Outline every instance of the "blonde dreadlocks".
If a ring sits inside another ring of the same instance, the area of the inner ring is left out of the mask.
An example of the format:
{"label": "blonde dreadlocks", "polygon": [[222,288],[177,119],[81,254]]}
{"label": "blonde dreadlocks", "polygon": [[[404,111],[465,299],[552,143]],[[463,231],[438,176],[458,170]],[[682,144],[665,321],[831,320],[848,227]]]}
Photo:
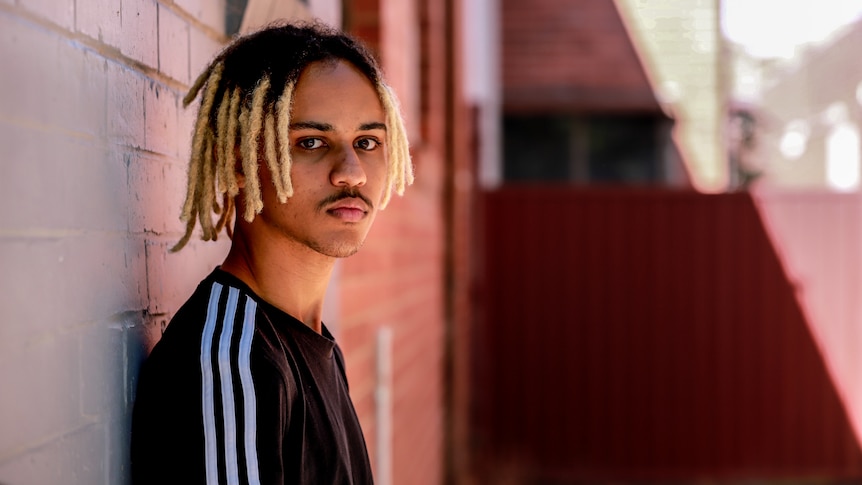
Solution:
{"label": "blonde dreadlocks", "polygon": [[[237,40],[220,53],[197,79],[182,102],[187,106],[202,92],[201,102],[194,130],[186,196],[180,219],[187,223],[185,234],[171,251],[178,251],[189,242],[197,221],[201,227],[203,240],[216,240],[223,227],[231,237],[231,217],[235,208],[235,197],[240,194],[236,171],[240,166],[245,180],[242,217],[250,223],[263,209],[259,173],[259,158],[261,153],[272,175],[272,181],[279,203],[285,203],[294,194],[290,176],[291,160],[288,130],[295,85],[303,69],[313,62],[344,60],[354,65],[375,85],[385,114],[387,129],[384,145],[387,152],[388,166],[385,191],[380,207],[386,207],[393,191],[401,195],[414,178],[407,137],[397,99],[391,89],[384,83],[378,66],[371,55],[356,41],[341,32],[319,25],[284,25],[273,26]],[[213,214],[219,215],[214,225]]]}

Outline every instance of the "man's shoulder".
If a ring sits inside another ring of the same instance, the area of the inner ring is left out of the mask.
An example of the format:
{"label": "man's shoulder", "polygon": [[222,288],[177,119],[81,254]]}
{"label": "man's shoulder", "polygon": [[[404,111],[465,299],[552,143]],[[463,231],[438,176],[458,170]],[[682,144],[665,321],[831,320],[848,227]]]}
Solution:
{"label": "man's shoulder", "polygon": [[214,342],[218,344],[222,339],[228,343],[244,333],[249,342],[256,328],[257,313],[257,303],[245,285],[219,270],[215,270],[201,282],[193,293],[177,311],[171,320],[153,351],[154,356],[165,353],[186,355],[201,350],[201,346]]}

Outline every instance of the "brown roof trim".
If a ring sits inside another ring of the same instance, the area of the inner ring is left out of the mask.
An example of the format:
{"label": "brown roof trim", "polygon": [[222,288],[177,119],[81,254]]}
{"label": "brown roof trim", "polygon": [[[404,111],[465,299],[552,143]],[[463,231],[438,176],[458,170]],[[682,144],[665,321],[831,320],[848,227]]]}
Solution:
{"label": "brown roof trim", "polygon": [[503,94],[503,111],[509,113],[562,113],[601,112],[639,112],[654,113],[665,116],[653,92],[647,89],[596,88],[565,86],[550,86],[552,87],[505,88]]}

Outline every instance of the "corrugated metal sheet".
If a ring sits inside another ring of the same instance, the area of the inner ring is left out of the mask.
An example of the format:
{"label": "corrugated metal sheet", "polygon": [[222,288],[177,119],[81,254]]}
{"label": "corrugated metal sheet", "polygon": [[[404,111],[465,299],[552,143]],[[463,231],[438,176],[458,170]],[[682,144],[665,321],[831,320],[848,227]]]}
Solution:
{"label": "corrugated metal sheet", "polygon": [[563,483],[596,480],[678,480],[862,476],[862,455],[839,393],[753,201],[748,194],[709,195],[651,190],[581,190],[569,188],[519,187],[490,192],[483,198],[485,254],[482,316],[475,334],[475,435],[481,475],[490,483],[505,478],[558,480]]}

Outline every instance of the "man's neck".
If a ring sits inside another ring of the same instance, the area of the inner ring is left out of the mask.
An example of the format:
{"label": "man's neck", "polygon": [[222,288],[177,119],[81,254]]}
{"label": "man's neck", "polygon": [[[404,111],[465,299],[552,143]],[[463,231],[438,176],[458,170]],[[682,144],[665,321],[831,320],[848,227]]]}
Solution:
{"label": "man's neck", "polygon": [[318,253],[307,247],[283,238],[275,239],[257,239],[252,247],[241,232],[236,232],[228,255],[220,268],[235,276],[249,286],[251,290],[267,302],[291,315],[320,334],[322,330],[322,316],[324,297],[334,264],[336,259]]}

